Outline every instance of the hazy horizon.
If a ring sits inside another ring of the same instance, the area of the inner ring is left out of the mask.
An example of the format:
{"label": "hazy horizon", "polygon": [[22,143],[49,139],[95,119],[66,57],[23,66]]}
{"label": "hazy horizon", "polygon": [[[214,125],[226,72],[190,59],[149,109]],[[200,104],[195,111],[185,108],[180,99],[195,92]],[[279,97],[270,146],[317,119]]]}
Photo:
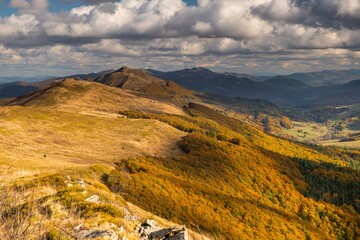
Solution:
{"label": "hazy horizon", "polygon": [[[0,83],[5,83],[9,81],[5,81],[11,78],[10,82],[17,79],[18,77],[20,81],[22,80],[31,82],[49,79],[51,78],[64,77],[75,75],[95,73],[110,70],[115,70],[126,65],[121,65],[121,66],[108,69],[101,69],[97,71],[81,72],[75,72],[65,75],[40,75],[28,76],[29,75],[20,76],[22,75],[4,76],[0,75]],[[289,75],[297,73],[308,73],[328,71],[348,71],[355,70],[360,71],[360,67],[359,69],[349,68],[351,69],[325,69],[317,71],[305,72],[296,72],[282,73],[284,74],[279,73],[257,74],[246,72],[222,71],[217,71],[211,68],[205,68],[207,69],[214,72],[222,73],[245,74],[257,77],[270,77],[282,75]],[[191,67],[167,70],[163,69],[151,69],[154,70],[166,72],[178,71],[180,70],[196,68],[202,68],[204,67],[195,66]],[[150,69],[148,68],[137,68],[132,66],[128,66],[126,67],[137,69]],[[34,79],[29,81],[28,79]]]}

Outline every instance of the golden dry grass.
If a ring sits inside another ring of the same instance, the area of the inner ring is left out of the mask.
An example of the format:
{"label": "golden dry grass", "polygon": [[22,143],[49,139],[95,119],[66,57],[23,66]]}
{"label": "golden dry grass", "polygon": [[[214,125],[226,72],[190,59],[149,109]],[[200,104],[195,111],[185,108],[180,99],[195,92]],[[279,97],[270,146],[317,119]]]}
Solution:
{"label": "golden dry grass", "polygon": [[127,110],[141,111],[147,113],[164,113],[180,115],[185,115],[184,111],[179,107],[172,104],[159,101],[154,101],[147,98],[134,95],[131,91],[113,87],[111,87],[98,83],[67,79],[47,89],[38,91],[24,97],[18,99],[12,102],[13,105],[38,106],[73,112],[92,111],[96,111],[112,113],[116,113]]}
{"label": "golden dry grass", "polygon": [[[27,239],[31,240],[40,239],[44,236],[53,236],[45,239],[68,239],[67,236],[77,236],[73,228],[81,224],[87,229],[112,229],[120,238],[125,237],[130,240],[140,239],[135,229],[140,223],[146,219],[155,219],[161,227],[170,227],[178,224],[161,218],[134,205],[125,201],[122,197],[112,192],[102,183],[101,178],[104,174],[109,174],[112,169],[109,165],[100,164],[89,167],[79,167],[66,170],[58,174],[53,175],[42,173],[35,177],[18,179],[15,181],[17,188],[11,187],[14,183],[14,179],[7,179],[0,183],[0,191],[6,190],[2,196],[6,198],[5,201],[12,201],[15,207],[22,203],[29,203],[33,211],[23,217],[29,217],[31,220],[30,228],[21,239]],[[189,230],[189,239],[193,240],[210,239],[193,231]],[[99,196],[100,203],[88,203],[85,199],[94,195]],[[4,236],[4,226],[0,220],[0,236]],[[80,186],[75,180],[80,178],[84,180],[84,185]],[[0,198],[0,205],[5,203],[3,198]],[[76,206],[82,206],[81,210],[76,210]],[[9,239],[14,239],[5,236],[4,240]],[[32,231],[36,228],[40,228],[39,231]],[[95,238],[98,239],[109,239],[107,238]]]}
{"label": "golden dry grass", "polygon": [[78,166],[104,162],[109,163],[124,158],[147,155],[168,156],[181,154],[176,144],[180,140],[184,133],[168,125],[155,120],[133,119],[106,117],[99,115],[93,116],[59,111],[45,108],[33,107],[13,107],[0,107],[0,176],[24,176],[36,174],[40,172],[55,171]]}
{"label": "golden dry grass", "polygon": [[360,149],[360,141],[348,141],[342,142],[337,139],[333,140],[324,141],[320,142],[321,145],[328,146],[333,146],[349,148],[356,148]]}
{"label": "golden dry grass", "polygon": [[[290,129],[282,129],[283,132],[288,135],[295,138],[296,140],[301,141],[317,141],[320,139],[329,132],[329,130],[327,126],[323,124],[312,122],[301,122],[293,121],[293,123],[294,127]],[[308,134],[304,134],[305,131]]]}

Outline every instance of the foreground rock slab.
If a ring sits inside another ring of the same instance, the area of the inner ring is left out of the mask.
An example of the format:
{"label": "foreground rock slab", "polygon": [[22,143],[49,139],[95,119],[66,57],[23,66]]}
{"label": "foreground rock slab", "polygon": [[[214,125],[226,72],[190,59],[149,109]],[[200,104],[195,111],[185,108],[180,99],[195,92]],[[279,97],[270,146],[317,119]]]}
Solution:
{"label": "foreground rock slab", "polygon": [[168,228],[160,228],[155,220],[147,220],[142,223],[139,224],[136,231],[139,235],[140,239],[147,240],[145,239],[154,240],[188,240],[188,232],[185,226],[176,226]]}

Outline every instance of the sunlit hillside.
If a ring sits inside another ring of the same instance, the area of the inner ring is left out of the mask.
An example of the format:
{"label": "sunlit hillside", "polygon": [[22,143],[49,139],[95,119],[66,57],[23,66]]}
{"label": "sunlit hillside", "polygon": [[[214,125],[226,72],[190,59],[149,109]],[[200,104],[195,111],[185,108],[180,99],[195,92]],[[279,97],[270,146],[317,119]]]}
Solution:
{"label": "sunlit hillside", "polygon": [[[359,235],[359,187],[360,179],[357,171],[343,166],[350,164],[338,157],[332,157],[326,152],[320,153],[314,149],[265,135],[251,127],[221,116],[207,108],[196,108],[197,117],[190,117],[151,116],[190,133],[179,143],[186,156],[162,158],[133,158],[118,162],[116,169],[108,176],[107,185],[113,190],[149,210],[175,221],[186,222],[194,222],[217,238],[226,239],[352,239]],[[147,198],[156,198],[161,204],[148,205]],[[137,119],[141,114],[128,113]],[[212,114],[214,121],[204,117]]]}
{"label": "sunlit hillside", "polygon": [[[147,218],[156,218],[165,226],[180,224],[194,231],[189,233],[192,239],[206,238],[214,239],[355,239],[359,234],[359,212],[360,180],[357,168],[360,154],[356,151],[350,152],[304,145],[268,135],[248,124],[199,103],[186,103],[181,107],[166,100],[147,98],[136,91],[126,90],[97,83],[67,79],[50,87],[4,103],[0,110],[1,177],[5,179],[4,192],[19,194],[32,206],[31,222],[41,223],[41,232],[38,225],[31,224],[32,233],[27,233],[27,239],[62,239],[63,235],[76,236],[74,229],[80,222],[87,229],[99,228],[130,239],[138,239],[135,230],[138,223]],[[64,217],[70,219],[64,224],[58,220]],[[95,194],[101,199],[92,202]],[[14,208],[24,206],[21,201]]]}
{"label": "sunlit hillside", "polygon": [[0,0],[0,240],[360,240],[360,0],[52,0]]}
{"label": "sunlit hillside", "polygon": [[62,81],[42,90],[36,91],[22,97],[10,101],[7,105],[37,106],[75,112],[85,111],[97,111],[111,113],[117,113],[124,110],[135,110],[154,113],[184,114],[181,108],[169,103],[165,103],[161,101],[153,101],[147,98],[137,96],[132,92],[118,88],[111,87],[98,83],[93,83],[85,81],[78,81],[71,79],[66,79]]}

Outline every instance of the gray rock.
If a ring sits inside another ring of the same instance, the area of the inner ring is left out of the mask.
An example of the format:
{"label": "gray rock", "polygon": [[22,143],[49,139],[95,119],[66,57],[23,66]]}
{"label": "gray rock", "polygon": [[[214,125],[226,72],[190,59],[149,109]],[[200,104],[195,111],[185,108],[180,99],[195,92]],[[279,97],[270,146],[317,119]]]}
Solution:
{"label": "gray rock", "polygon": [[86,202],[90,202],[98,204],[100,203],[100,197],[97,195],[93,195],[85,199]]}
{"label": "gray rock", "polygon": [[95,239],[100,237],[105,238],[112,240],[119,240],[119,238],[116,233],[112,230],[85,230],[81,232],[82,238],[87,239]]}
{"label": "gray rock", "polygon": [[155,220],[147,220],[137,226],[137,232],[141,238],[139,239],[160,240],[188,240],[188,232],[185,226],[176,226],[169,228],[160,228]]}
{"label": "gray rock", "polygon": [[78,185],[79,185],[83,188],[87,187],[85,185],[85,183],[83,179],[78,179],[73,182]]}
{"label": "gray rock", "polygon": [[185,226],[173,226],[175,227],[167,228],[166,228],[150,233],[149,238],[150,239],[163,239],[182,240],[188,240],[188,234],[187,230]]}
{"label": "gray rock", "polygon": [[156,231],[160,229],[156,221],[155,220],[151,220],[147,219],[147,220],[139,224],[136,230],[136,231],[139,235],[141,237],[144,239],[148,239],[147,238],[150,234],[152,232]]}

